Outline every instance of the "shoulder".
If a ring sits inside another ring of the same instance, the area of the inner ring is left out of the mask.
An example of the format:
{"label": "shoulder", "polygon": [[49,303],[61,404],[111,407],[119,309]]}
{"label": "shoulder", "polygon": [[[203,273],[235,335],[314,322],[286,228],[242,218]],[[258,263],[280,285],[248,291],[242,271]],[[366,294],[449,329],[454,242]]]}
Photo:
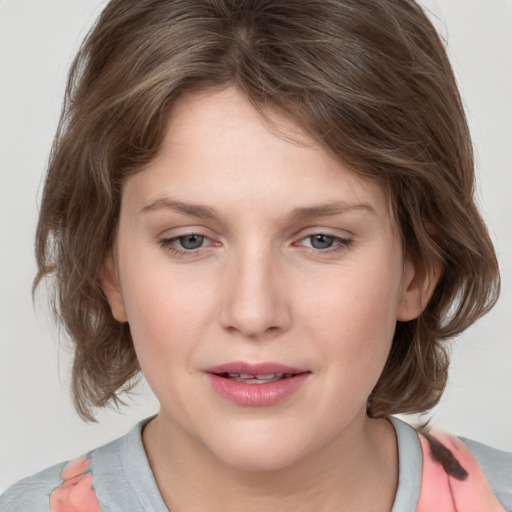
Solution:
{"label": "shoulder", "polygon": [[26,478],[15,484],[0,496],[0,512],[63,512],[67,511],[80,512],[106,512],[110,510],[122,510],[126,512],[141,512],[145,510],[165,511],[142,444],[141,432],[143,427],[148,420],[144,420],[134,427],[129,433],[74,460],[55,465],[33,476]]}
{"label": "shoulder", "polygon": [[[512,453],[496,449],[475,441],[435,431],[431,432],[421,428],[415,428],[396,417],[390,417],[397,433],[400,474],[397,498],[398,505],[392,510],[415,510],[419,511],[452,510],[454,501],[464,511],[512,511]],[[410,498],[405,500],[404,495]]]}
{"label": "shoulder", "polygon": [[35,512],[62,512],[70,510],[77,512],[102,512],[93,485],[93,477],[90,467],[92,459],[88,456],[82,456],[70,462],[59,464],[45,470],[33,476],[22,480],[7,490],[0,498],[0,511],[5,512],[19,512],[28,510]]}
{"label": "shoulder", "polygon": [[512,455],[477,442],[442,433],[433,433],[422,431],[419,438],[423,453],[423,462],[421,491],[417,510],[421,512],[449,507],[455,503],[460,510],[475,511],[485,510],[491,512],[502,512],[512,510]]}
{"label": "shoulder", "polygon": [[483,472],[490,486],[494,493],[507,510],[512,510],[512,452],[508,452],[496,449],[478,442],[461,437],[459,438],[468,449],[479,465]]}
{"label": "shoulder", "polygon": [[24,512],[29,510],[35,512],[46,512],[50,511],[50,497],[54,489],[58,487],[62,481],[61,478],[61,472],[67,463],[60,463],[44,470],[34,475],[23,479],[6,490],[0,497],[0,510],[3,512]]}
{"label": "shoulder", "polygon": [[101,487],[107,473],[110,481],[121,482],[123,477],[119,462],[119,455],[121,447],[126,443],[127,435],[75,459],[57,464],[16,483],[5,491],[0,497],[0,512],[58,512],[70,510],[77,512],[100,512],[100,505],[96,494],[98,487]]}

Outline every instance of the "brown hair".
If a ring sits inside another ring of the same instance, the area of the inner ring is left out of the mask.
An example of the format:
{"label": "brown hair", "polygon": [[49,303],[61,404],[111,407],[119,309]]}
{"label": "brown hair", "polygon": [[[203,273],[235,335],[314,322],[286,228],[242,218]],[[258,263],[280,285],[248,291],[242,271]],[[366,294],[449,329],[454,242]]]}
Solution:
{"label": "brown hair", "polygon": [[46,276],[54,277],[54,310],[75,345],[72,387],[76,408],[84,419],[93,419],[91,408],[118,401],[121,390],[130,386],[139,369],[128,325],[115,322],[100,285],[102,265],[115,237],[122,183],[156,156],[166,129],[170,108],[185,92],[234,84],[261,110],[278,107],[300,122],[305,129],[358,174],[385,185],[406,253],[428,272],[440,261],[443,270],[433,296],[418,319],[398,324],[388,361],[367,405],[371,416],[426,411],[437,403],[446,384],[448,363],[445,341],[459,334],[493,305],[499,292],[499,274],[494,250],[473,198],[474,172],[472,148],[464,111],[453,74],[442,43],[428,18],[413,0],[129,0],[111,0],[85,40],[71,68],[63,111],[50,159],[37,231],[36,249],[39,268],[34,287]]}

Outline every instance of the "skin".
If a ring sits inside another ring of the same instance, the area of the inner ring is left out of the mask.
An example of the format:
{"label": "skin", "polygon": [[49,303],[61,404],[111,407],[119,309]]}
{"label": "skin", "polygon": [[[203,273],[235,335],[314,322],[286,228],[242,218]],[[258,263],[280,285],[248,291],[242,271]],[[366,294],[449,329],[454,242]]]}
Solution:
{"label": "skin", "polygon": [[[175,105],[160,153],[148,167],[128,179],[124,186],[115,250],[106,263],[103,286],[116,320],[129,323],[142,370],[162,406],[159,415],[145,428],[142,441],[166,505],[172,511],[341,510],[390,511],[397,485],[397,451],[394,430],[386,420],[369,419],[365,412],[366,400],[382,372],[391,344],[396,321],[415,318],[431,294],[433,283],[402,257],[402,245],[390,215],[386,195],[380,186],[363,180],[327,152],[290,120],[277,112],[267,113],[275,128],[291,137],[280,137],[237,89],[231,88],[186,96]],[[204,369],[233,361],[278,362],[312,372],[301,389],[275,406],[245,407],[231,403],[214,392],[205,377]],[[170,201],[206,206],[214,211],[211,217],[175,211]],[[194,251],[183,249],[181,237],[191,233],[204,235],[203,246]],[[302,216],[290,216],[296,209],[336,203],[343,206],[338,212],[304,211]],[[311,235],[333,236],[331,247],[319,249]]]}

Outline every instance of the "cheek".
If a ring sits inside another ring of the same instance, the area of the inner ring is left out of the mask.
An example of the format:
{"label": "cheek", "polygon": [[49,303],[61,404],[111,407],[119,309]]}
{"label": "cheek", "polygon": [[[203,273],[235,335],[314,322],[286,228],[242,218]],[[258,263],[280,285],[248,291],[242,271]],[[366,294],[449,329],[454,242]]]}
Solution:
{"label": "cheek", "polygon": [[[200,339],[212,315],[212,297],[209,291],[212,287],[205,283],[204,279],[199,280],[186,272],[170,272],[166,265],[144,265],[134,260],[133,268],[127,265],[124,270],[123,291],[124,302],[137,355],[144,374],[153,373],[158,366],[166,367],[189,356]],[[202,284],[198,290],[198,282]]]}
{"label": "cheek", "polygon": [[364,375],[374,379],[380,375],[391,346],[396,323],[396,309],[399,291],[398,279],[390,277],[398,275],[391,268],[370,269],[366,267],[363,271],[352,270],[317,287],[318,293],[304,296],[301,315],[305,323],[305,328],[322,346],[330,358],[330,362],[343,367],[343,373],[351,375],[351,379]]}
{"label": "cheek", "polygon": [[196,305],[200,308],[200,302],[198,305],[197,281],[180,271],[171,271],[171,267],[155,258],[150,259],[143,252],[140,256],[136,255],[125,262],[125,267],[121,269],[122,292],[127,313],[131,326],[135,328],[142,327],[146,329],[153,328],[157,329],[175,326],[199,308],[190,307]]}

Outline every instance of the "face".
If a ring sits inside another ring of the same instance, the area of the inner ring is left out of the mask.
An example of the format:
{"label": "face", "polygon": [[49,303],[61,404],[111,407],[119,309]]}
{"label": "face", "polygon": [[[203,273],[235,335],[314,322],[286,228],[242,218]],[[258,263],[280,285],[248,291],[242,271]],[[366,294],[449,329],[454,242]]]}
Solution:
{"label": "face", "polygon": [[123,189],[121,213],[112,267],[116,275],[104,286],[115,318],[129,323],[142,371],[161,404],[159,421],[229,465],[254,469],[283,467],[353,436],[364,428],[366,401],[381,373],[389,351],[397,318],[413,316],[414,268],[402,258],[401,243],[390,216],[387,198],[380,186],[363,180],[326,152],[292,122],[276,113],[270,115],[274,126],[291,137],[278,137],[240,92],[230,89],[184,97],[175,107],[161,151],[148,167],[128,179]]}

